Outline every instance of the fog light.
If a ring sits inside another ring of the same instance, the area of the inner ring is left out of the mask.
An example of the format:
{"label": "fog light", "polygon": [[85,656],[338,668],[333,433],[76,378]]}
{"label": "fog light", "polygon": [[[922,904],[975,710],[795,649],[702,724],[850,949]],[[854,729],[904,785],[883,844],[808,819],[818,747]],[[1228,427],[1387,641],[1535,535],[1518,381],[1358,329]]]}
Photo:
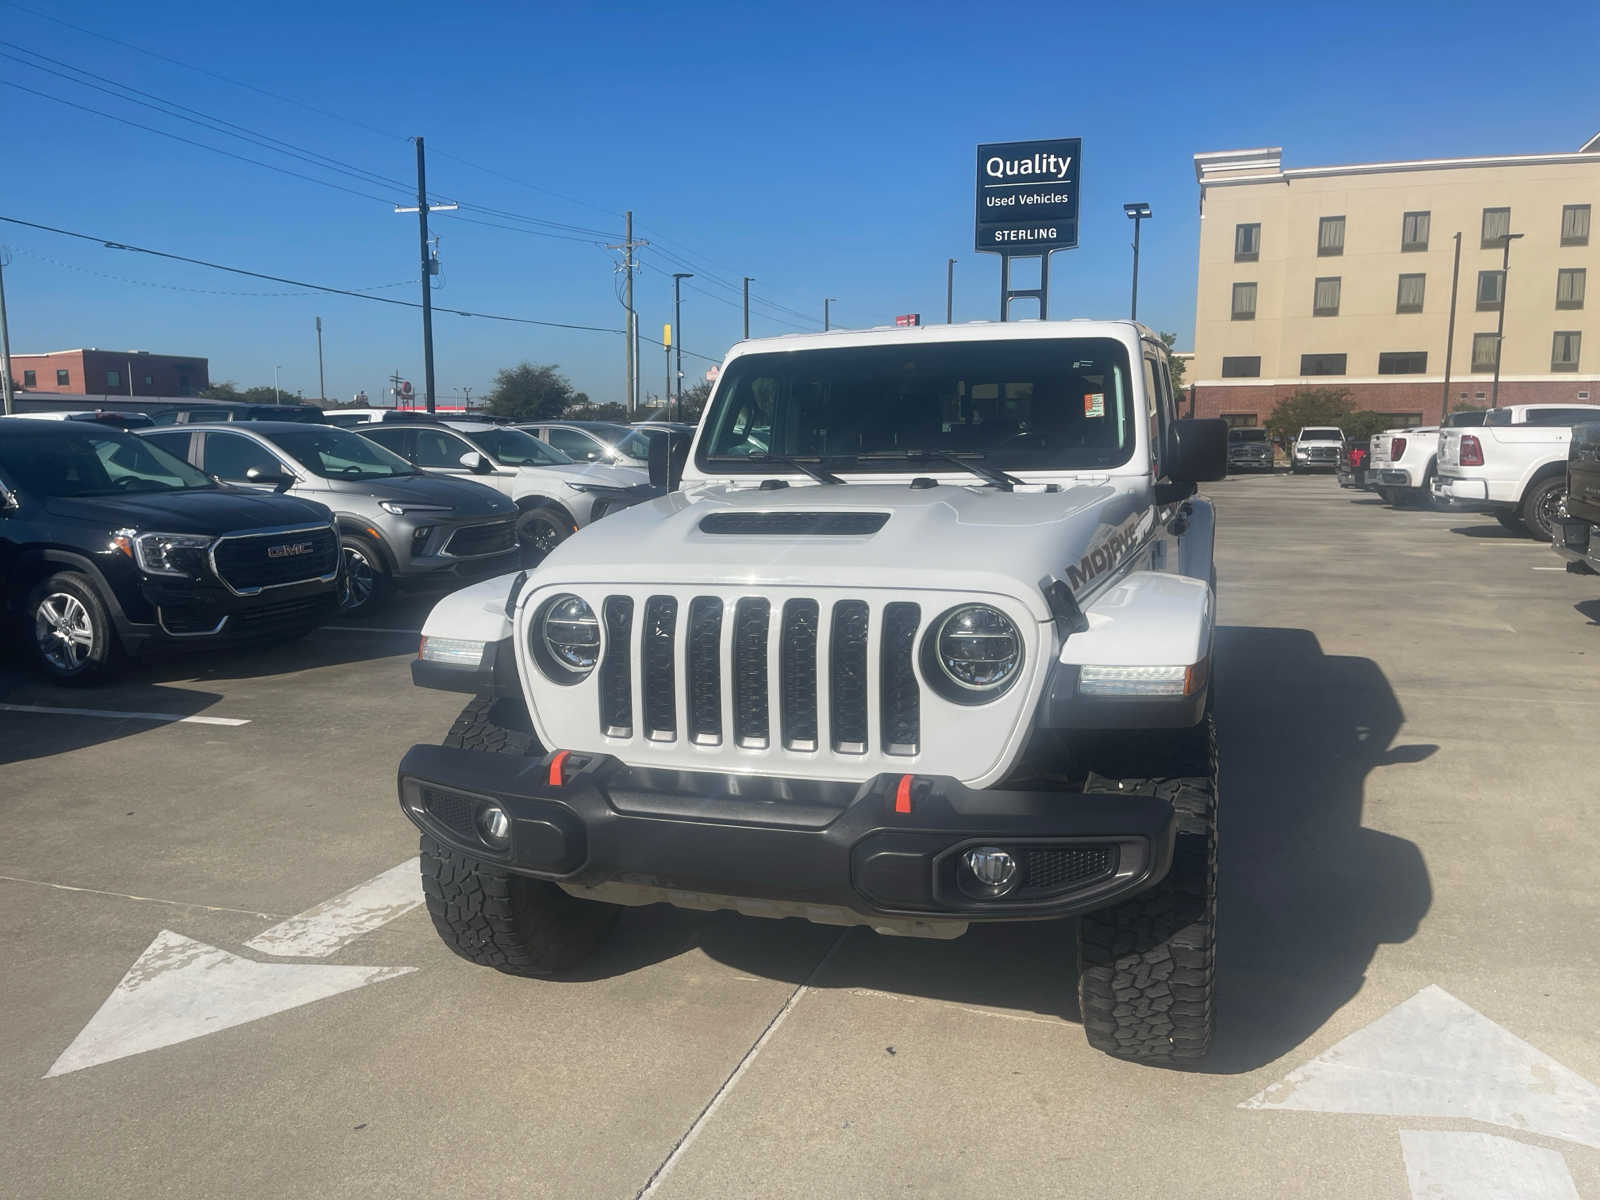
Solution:
{"label": "fog light", "polygon": [[503,849],[509,844],[511,825],[508,813],[498,803],[488,803],[481,807],[477,813],[476,822],[480,834],[488,845],[496,849]]}
{"label": "fog light", "polygon": [[1017,865],[1015,858],[1005,850],[990,845],[973,849],[964,853],[962,861],[977,882],[997,895],[1002,894],[1010,889],[1016,879]]}

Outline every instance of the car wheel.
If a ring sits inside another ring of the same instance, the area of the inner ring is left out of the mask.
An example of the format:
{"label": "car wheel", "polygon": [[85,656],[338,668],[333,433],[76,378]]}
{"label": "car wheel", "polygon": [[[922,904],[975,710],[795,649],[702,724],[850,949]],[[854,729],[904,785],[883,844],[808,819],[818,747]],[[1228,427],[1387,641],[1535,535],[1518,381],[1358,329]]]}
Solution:
{"label": "car wheel", "polygon": [[551,504],[537,504],[525,510],[518,518],[517,531],[524,566],[536,566],[558,545],[574,532],[570,519],[562,510]]}
{"label": "car wheel", "polygon": [[351,617],[369,614],[380,606],[388,590],[388,577],[380,554],[375,544],[368,539],[357,535],[341,535],[342,568],[337,589],[337,609],[340,617]]}
{"label": "car wheel", "polygon": [[1533,485],[1523,499],[1521,515],[1529,533],[1540,541],[1553,543],[1556,531],[1557,511],[1566,494],[1566,485],[1564,476],[1553,476]]}
{"label": "car wheel", "polygon": [[35,667],[57,682],[72,685],[92,683],[103,679],[114,668],[120,649],[108,611],[91,580],[80,572],[60,572],[39,583],[29,594],[23,607],[23,642]]}

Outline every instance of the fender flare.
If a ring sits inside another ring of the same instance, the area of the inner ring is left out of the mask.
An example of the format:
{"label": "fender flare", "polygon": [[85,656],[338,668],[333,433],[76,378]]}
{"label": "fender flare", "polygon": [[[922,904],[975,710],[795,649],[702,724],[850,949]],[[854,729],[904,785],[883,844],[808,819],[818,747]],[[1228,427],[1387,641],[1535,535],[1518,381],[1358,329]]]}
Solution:
{"label": "fender flare", "polygon": [[398,564],[394,553],[383,534],[364,518],[349,513],[335,512],[336,529],[342,534],[355,534],[374,542],[377,546],[387,573],[392,576],[396,573]]}
{"label": "fender flare", "polygon": [[117,595],[96,563],[89,557],[81,553],[58,547],[32,547],[21,552],[15,561],[15,567],[5,585],[5,600],[7,608],[14,609],[20,605],[28,589],[55,571],[50,568],[67,568],[83,574],[89,578],[101,601],[106,607],[120,635],[126,638],[135,623],[126,614]]}
{"label": "fender flare", "polygon": [[1519,490],[1517,504],[1519,508],[1526,500],[1530,491],[1550,477],[1566,475],[1567,459],[1560,459],[1537,467],[1530,472],[1523,482]]}
{"label": "fender flare", "polygon": [[555,510],[571,527],[576,528],[578,523],[569,509],[555,498],[534,493],[529,493],[515,500],[519,517],[536,508],[546,508]]}

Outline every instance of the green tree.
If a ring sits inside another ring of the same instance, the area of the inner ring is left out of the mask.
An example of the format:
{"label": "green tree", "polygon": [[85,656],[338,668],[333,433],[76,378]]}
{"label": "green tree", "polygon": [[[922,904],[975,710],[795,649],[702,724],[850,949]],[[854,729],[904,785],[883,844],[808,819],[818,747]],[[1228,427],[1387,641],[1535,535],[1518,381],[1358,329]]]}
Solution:
{"label": "green tree", "polygon": [[501,369],[496,375],[485,406],[491,414],[529,420],[546,420],[560,417],[570,408],[589,405],[587,394],[575,390],[569,380],[561,374],[555,364],[535,364],[524,361],[516,366]]}
{"label": "green tree", "polygon": [[1343,419],[1354,410],[1354,402],[1348,393],[1335,388],[1306,388],[1295,392],[1278,403],[1266,419],[1265,427],[1270,435],[1277,438],[1294,438],[1301,428],[1311,426],[1342,426]]}
{"label": "green tree", "polygon": [[625,405],[614,402],[597,404],[592,402],[585,405],[568,408],[563,416],[569,419],[617,422],[626,423],[629,417]]}
{"label": "green tree", "polygon": [[1168,349],[1169,373],[1172,391],[1175,397],[1182,396],[1186,385],[1184,380],[1187,363],[1177,357],[1174,349],[1178,336],[1175,332],[1160,332],[1159,337]]}
{"label": "green tree", "polygon": [[692,423],[698,422],[713,388],[713,383],[703,380],[686,388],[681,399],[681,414],[678,401],[674,400],[664,419],[679,420]]}
{"label": "green tree", "polygon": [[1367,442],[1375,434],[1397,427],[1396,416],[1391,413],[1384,413],[1367,410],[1352,412],[1338,421],[1348,438],[1363,443]]}
{"label": "green tree", "polygon": [[300,399],[292,392],[280,390],[270,386],[259,386],[242,389],[231,379],[215,383],[197,393],[199,398],[250,404],[272,404],[281,401],[285,403],[301,403]]}

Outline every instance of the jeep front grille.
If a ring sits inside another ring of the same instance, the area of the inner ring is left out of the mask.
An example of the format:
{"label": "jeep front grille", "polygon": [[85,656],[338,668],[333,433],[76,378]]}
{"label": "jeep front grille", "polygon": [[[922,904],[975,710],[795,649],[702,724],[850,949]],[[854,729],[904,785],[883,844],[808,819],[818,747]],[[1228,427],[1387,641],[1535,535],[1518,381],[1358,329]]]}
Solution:
{"label": "jeep front grille", "polygon": [[[599,726],[606,738],[633,738],[636,727],[653,742],[684,740],[703,746],[721,745],[726,739],[745,750],[779,749],[786,754],[808,756],[826,749],[839,756],[860,756],[879,748],[884,755],[909,756],[919,753],[921,740],[921,694],[913,663],[922,614],[919,604],[898,601],[875,607],[863,599],[842,599],[826,606],[811,598],[788,598],[774,615],[773,601],[756,597],[610,595],[601,602],[606,643],[598,670]],[[635,608],[642,610],[641,628],[634,630]],[[878,687],[872,688],[873,658],[877,661]],[[635,647],[639,658],[637,676],[632,669]]]}

